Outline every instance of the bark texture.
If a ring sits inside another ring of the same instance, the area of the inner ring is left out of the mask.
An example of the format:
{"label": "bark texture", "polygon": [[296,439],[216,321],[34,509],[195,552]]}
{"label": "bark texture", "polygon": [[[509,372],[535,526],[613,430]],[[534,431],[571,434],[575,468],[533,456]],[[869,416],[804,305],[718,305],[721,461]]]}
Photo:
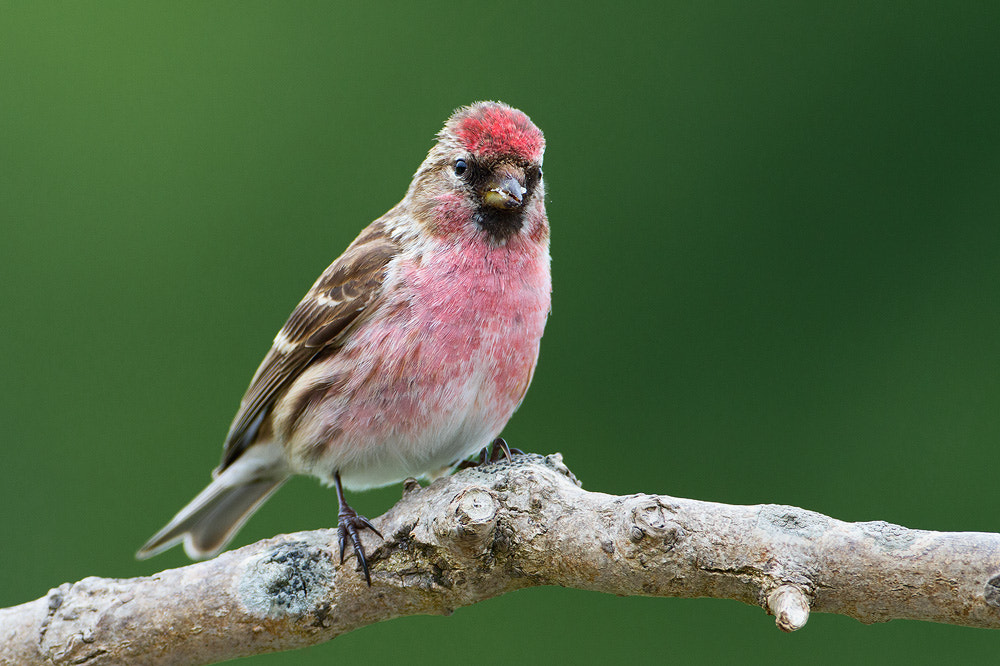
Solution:
{"label": "bark texture", "polygon": [[805,625],[810,612],[839,613],[867,623],[903,618],[1000,629],[1000,534],[924,532],[882,522],[847,523],[795,507],[773,505],[735,506],[654,495],[615,496],[585,491],[558,456],[519,455],[512,461],[466,470],[425,487],[408,480],[401,501],[374,522],[386,540],[364,531],[362,538],[370,557],[372,588],[366,586],[353,558],[339,566],[334,529],[277,536],[193,565],[134,579],[89,578],[59,586],[37,601],[0,610],[0,664],[205,664],[257,653],[292,649],[325,641],[359,627],[403,615],[442,613],[514,590],[535,585],[556,585],[626,595],[729,598],[757,605],[775,616],[777,627],[790,632]]}

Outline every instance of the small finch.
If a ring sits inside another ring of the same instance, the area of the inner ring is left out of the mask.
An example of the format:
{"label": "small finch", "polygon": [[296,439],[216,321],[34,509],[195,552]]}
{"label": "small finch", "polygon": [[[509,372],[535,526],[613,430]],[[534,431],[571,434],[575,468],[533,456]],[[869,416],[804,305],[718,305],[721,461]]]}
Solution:
{"label": "small finch", "polygon": [[252,380],[226,438],[222,460],[210,484],[137,552],[142,560],[182,542],[189,557],[200,558],[217,555],[255,510],[293,474],[311,475],[336,488],[339,503],[338,530],[341,562],[349,538],[369,585],[371,578],[357,531],[376,528],[346,503],[342,489],[359,490],[392,484],[408,477],[442,475],[496,439],[522,400],[531,381],[550,304],[549,234],[542,179],[543,135],[523,112],[500,103],[482,102],[458,109],[447,121],[400,203],[369,225],[323,273],[288,318]]}

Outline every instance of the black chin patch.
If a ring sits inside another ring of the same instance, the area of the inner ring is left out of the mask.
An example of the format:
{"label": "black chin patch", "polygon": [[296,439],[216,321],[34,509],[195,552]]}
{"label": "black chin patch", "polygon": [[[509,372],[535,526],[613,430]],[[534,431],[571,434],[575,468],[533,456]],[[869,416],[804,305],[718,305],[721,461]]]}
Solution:
{"label": "black chin patch", "polygon": [[505,241],[520,231],[523,225],[522,210],[506,211],[483,205],[474,217],[474,221],[481,228],[495,241]]}

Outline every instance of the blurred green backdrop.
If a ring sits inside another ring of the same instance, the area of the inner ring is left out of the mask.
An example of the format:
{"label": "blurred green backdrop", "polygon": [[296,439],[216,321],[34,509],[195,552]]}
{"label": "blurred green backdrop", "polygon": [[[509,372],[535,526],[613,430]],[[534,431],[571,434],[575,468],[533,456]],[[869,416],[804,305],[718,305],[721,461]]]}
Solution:
{"label": "blurred green backdrop", "polygon": [[[991,472],[1000,439],[1000,4],[986,2],[786,3],[503,3],[499,5],[299,2],[35,3],[0,4],[0,416],[2,423],[0,606],[19,604],[84,575],[131,577],[186,563],[180,550],[140,564],[132,552],[205,484],[240,396],[278,327],[311,282],[364,225],[397,202],[451,109],[478,99],[500,99],[524,109],[547,134],[548,209],[553,230],[554,306],[533,388],[505,434],[516,447],[561,453],[588,489],[613,493],[654,492],[733,503],[788,502],[847,520],[881,519],[926,529],[1000,531],[1000,489]],[[675,662],[950,663],[995,659],[998,633],[912,622],[865,626],[845,618],[817,614],[797,635],[781,635],[762,611],[730,601],[618,598],[559,589],[536,588],[440,617],[406,618],[370,627],[306,651],[251,659],[265,665],[404,659],[408,664],[541,662],[556,659],[588,664],[652,654]],[[310,479],[296,479],[275,496],[239,535],[237,543],[336,523],[335,496]],[[354,497],[356,508],[374,517],[390,507],[401,491],[395,487]]]}

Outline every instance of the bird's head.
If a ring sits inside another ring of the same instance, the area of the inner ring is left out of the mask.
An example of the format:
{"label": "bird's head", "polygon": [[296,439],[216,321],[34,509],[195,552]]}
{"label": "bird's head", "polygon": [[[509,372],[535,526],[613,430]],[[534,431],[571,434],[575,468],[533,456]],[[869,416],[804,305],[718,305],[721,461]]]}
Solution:
{"label": "bird's head", "polygon": [[537,234],[539,225],[545,226],[542,163],[545,143],[542,133],[523,112],[498,102],[478,102],[456,110],[438,134],[438,142],[431,150],[415,176],[408,195],[414,205],[421,223],[434,234],[484,234],[497,243],[504,243],[526,228]]}

